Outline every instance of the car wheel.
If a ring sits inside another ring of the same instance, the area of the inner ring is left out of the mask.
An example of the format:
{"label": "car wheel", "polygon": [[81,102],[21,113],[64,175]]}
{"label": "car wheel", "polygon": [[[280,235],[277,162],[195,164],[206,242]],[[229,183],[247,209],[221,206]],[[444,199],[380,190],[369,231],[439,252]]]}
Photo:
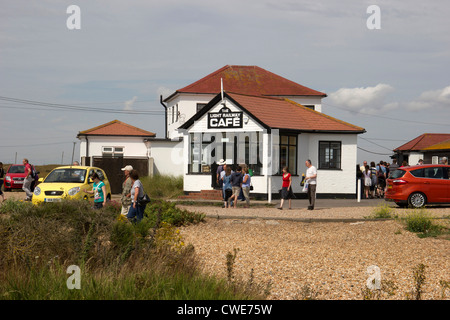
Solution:
{"label": "car wheel", "polygon": [[426,203],[426,197],[423,193],[417,192],[415,193],[414,193],[409,196],[408,203],[411,207],[415,208],[419,208],[423,207]]}

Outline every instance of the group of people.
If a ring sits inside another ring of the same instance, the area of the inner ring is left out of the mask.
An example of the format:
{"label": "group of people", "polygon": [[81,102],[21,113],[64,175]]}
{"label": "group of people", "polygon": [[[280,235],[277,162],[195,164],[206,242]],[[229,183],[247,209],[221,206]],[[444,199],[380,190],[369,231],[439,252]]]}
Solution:
{"label": "group of people", "polygon": [[[252,188],[251,180],[252,175],[247,165],[238,165],[235,172],[228,164],[222,159],[218,162],[218,167],[216,173],[216,180],[217,184],[222,190],[223,204],[223,208],[237,208],[238,199],[245,200],[244,208],[248,208],[250,205],[250,191]],[[307,160],[305,164],[307,168],[304,181],[301,181],[301,185],[305,184],[304,190],[307,192],[309,203],[308,210],[313,210],[315,205],[317,177],[317,171],[316,167],[312,165],[311,160]],[[282,179],[281,200],[279,210],[283,210],[284,201],[288,199],[289,209],[291,209],[291,199],[295,198],[292,186],[292,177],[289,171],[289,168],[285,166],[282,170]]]}
{"label": "group of people", "polygon": [[[305,160],[305,165],[307,168],[306,173],[300,184],[307,193],[308,198],[309,202],[308,210],[314,210],[316,196],[317,176],[317,170],[315,166],[313,166],[311,160]],[[289,209],[291,209],[291,199],[295,197],[292,187],[292,177],[289,171],[289,168],[285,166],[282,170],[282,179],[281,200],[279,210],[283,210],[284,201],[288,199]]]}
{"label": "group of people", "polygon": [[[381,161],[376,164],[373,161],[368,164],[367,161],[364,161],[362,166],[357,165],[357,179],[362,186],[361,190],[366,199],[375,198],[384,198],[385,191],[387,186],[386,181],[389,177],[392,172],[398,168],[409,166],[408,161],[402,161],[401,165],[397,164],[397,159],[393,159],[391,164],[387,162]],[[447,157],[443,157],[440,163],[448,165],[448,161]],[[416,165],[423,165],[425,160],[419,159]]]}
{"label": "group of people", "polygon": [[[365,160],[362,166],[357,165],[357,178],[360,182],[363,188],[361,188],[362,192],[366,199],[379,198],[384,198],[384,195],[386,187],[386,180],[389,176],[391,172],[400,167],[397,163],[397,159],[393,159],[392,164],[382,161],[376,164],[374,161],[370,162],[370,166]],[[404,161],[401,166],[408,165]]]}
{"label": "group of people", "polygon": [[121,214],[127,217],[129,221],[138,222],[143,219],[146,207],[146,203],[142,203],[142,202],[138,200],[143,198],[145,194],[144,188],[142,183],[139,179],[139,175],[138,171],[133,169],[132,165],[128,165],[121,169],[124,173],[124,181],[122,185],[122,192],[121,201],[122,207]]}
{"label": "group of people", "polygon": [[[128,165],[121,169],[124,173],[124,180],[122,186],[121,205],[121,215],[126,217],[129,220],[133,222],[140,222],[143,218],[146,207],[146,203],[143,203],[139,200],[143,198],[145,194],[144,188],[142,183],[139,179],[139,175],[138,171],[133,169],[132,165]],[[106,203],[106,197],[105,199],[106,189],[105,184],[100,179],[97,173],[94,172],[91,176],[93,182],[93,186],[92,190],[83,190],[87,193],[94,194],[94,208],[98,209],[103,207]]]}
{"label": "group of people", "polygon": [[223,203],[223,208],[237,208],[238,199],[245,200],[244,208],[248,208],[250,204],[251,175],[248,166],[244,165],[238,165],[235,172],[232,170],[231,166],[228,166],[222,158],[218,163],[218,167],[216,173],[216,181],[218,185],[222,190]]}

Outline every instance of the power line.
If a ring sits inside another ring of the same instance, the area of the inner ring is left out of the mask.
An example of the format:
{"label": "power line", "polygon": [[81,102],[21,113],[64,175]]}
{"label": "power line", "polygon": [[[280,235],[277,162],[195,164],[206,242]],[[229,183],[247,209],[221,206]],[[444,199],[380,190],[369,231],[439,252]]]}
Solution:
{"label": "power line", "polygon": [[[0,101],[6,101],[21,104],[39,106],[47,109],[37,109],[40,110],[49,110],[48,108],[56,109],[60,109],[66,111],[74,111],[97,112],[119,113],[122,114],[129,114],[156,115],[163,115],[165,111],[139,110],[122,110],[107,108],[89,107],[85,107],[74,105],[51,103],[33,100],[29,100],[0,96]],[[18,108],[4,105],[0,107],[1,108]],[[35,110],[38,108],[27,108]],[[21,107],[22,109],[26,109],[26,107]]]}
{"label": "power line", "polygon": [[379,155],[391,156],[393,153],[387,154],[379,153],[367,150],[360,147],[356,147],[359,149],[366,152]]}
{"label": "power line", "polygon": [[65,142],[47,143],[37,144],[19,145],[14,145],[0,146],[0,147],[5,148],[22,147],[35,147],[40,146],[57,145],[73,143],[73,141],[71,142]]}
{"label": "power line", "polygon": [[386,147],[371,141],[369,139],[360,137],[359,138],[375,145],[388,150],[390,151],[392,150]]}
{"label": "power line", "polygon": [[420,121],[401,119],[390,117],[373,114],[367,113],[360,111],[352,110],[347,108],[331,105],[327,103],[322,103],[322,105],[323,105],[335,108],[354,113],[360,114],[365,116],[376,117],[384,119],[392,120],[396,121],[412,123],[430,125],[444,126],[448,127],[448,124],[437,123],[433,123]]}

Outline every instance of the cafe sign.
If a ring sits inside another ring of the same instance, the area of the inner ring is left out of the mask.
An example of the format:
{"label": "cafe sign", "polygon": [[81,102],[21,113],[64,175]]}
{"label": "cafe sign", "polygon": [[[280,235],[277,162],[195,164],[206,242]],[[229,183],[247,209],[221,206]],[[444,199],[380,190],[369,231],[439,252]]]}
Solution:
{"label": "cafe sign", "polygon": [[236,128],[243,128],[243,112],[232,112],[228,107],[224,107],[218,112],[214,112],[208,113],[208,129],[214,129],[219,128],[223,129]]}

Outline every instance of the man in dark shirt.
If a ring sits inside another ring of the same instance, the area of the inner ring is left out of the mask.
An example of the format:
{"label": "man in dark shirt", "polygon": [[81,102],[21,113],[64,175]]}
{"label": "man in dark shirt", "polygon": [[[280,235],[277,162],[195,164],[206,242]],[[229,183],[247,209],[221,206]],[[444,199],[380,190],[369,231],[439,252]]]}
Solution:
{"label": "man in dark shirt", "polygon": [[243,178],[242,173],[242,169],[239,165],[238,167],[237,165],[236,172],[232,173],[231,179],[232,187],[232,193],[233,193],[230,199],[230,201],[234,201],[234,208],[237,208],[237,204],[239,195],[241,190],[242,182]]}

